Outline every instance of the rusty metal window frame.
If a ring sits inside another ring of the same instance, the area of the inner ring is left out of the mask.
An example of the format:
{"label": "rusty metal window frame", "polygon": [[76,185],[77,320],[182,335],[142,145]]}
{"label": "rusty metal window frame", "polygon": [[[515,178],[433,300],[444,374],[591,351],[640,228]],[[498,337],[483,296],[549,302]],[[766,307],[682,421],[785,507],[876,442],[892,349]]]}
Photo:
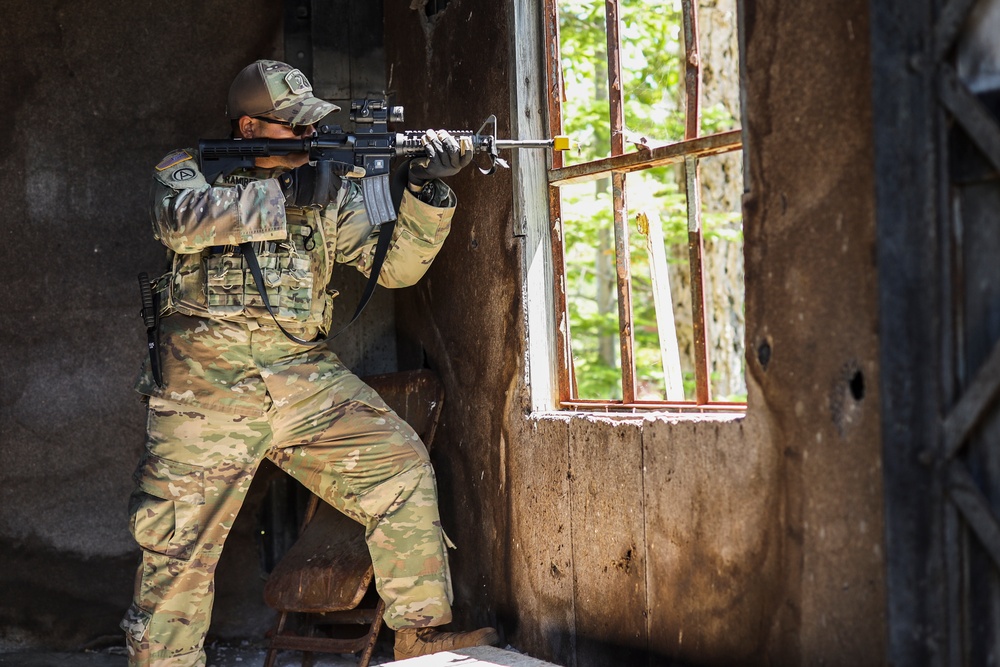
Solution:
{"label": "rusty metal window frame", "polygon": [[[742,150],[742,129],[701,136],[700,96],[701,74],[698,41],[698,4],[693,0],[681,0],[685,51],[685,135],[682,141],[638,152],[625,153],[624,103],[621,86],[609,86],[610,124],[612,143],[611,156],[565,167],[561,154],[555,154],[548,175],[549,213],[556,287],[555,298],[556,320],[563,324],[556,328],[558,404],[565,409],[667,409],[673,411],[744,411],[747,403],[721,402],[711,400],[704,283],[702,264],[704,249],[701,224],[699,158]],[[694,328],[695,401],[646,401],[637,399],[632,321],[631,274],[629,263],[628,225],[625,216],[625,177],[629,173],[674,163],[684,164]],[[560,186],[611,176],[612,182],[622,387],[622,400],[581,399],[575,396],[563,241]],[[551,137],[562,133],[562,71],[560,55],[558,0],[544,0],[544,31],[549,130]],[[608,77],[610,81],[621,81],[619,0],[605,0]]]}

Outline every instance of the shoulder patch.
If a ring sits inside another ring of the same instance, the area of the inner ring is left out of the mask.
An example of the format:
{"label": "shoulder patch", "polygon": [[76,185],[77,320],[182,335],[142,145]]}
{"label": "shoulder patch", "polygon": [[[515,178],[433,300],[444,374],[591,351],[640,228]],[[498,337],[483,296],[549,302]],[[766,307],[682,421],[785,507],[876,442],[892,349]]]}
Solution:
{"label": "shoulder patch", "polygon": [[163,171],[177,165],[184,161],[193,159],[193,156],[185,150],[179,150],[169,154],[158,164],[156,166],[156,171]]}

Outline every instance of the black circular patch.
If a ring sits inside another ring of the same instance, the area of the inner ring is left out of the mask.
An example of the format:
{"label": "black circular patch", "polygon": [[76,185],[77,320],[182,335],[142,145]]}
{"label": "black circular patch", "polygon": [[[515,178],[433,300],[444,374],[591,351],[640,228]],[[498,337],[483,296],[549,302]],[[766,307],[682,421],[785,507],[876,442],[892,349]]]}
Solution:
{"label": "black circular patch", "polygon": [[171,178],[176,181],[182,181],[189,180],[195,177],[195,171],[190,168],[181,168],[174,172]]}

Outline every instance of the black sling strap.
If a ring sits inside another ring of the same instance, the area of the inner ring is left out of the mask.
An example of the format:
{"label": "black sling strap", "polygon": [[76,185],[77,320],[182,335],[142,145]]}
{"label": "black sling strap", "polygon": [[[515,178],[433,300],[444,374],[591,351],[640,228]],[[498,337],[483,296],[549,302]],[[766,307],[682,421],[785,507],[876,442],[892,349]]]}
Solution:
{"label": "black sling strap", "polygon": [[138,275],[138,280],[140,288],[142,308],[140,313],[146,327],[147,337],[147,347],[149,355],[151,375],[156,386],[163,387],[163,382],[159,348],[159,292],[153,292],[147,273],[143,272]]}
{"label": "black sling strap", "polygon": [[[239,243],[240,250],[246,262],[265,307],[279,329],[288,339],[300,345],[315,346],[329,342],[340,335],[352,324],[356,321],[366,306],[374,292],[394,231],[396,220],[394,219],[381,224],[369,277],[354,314],[349,322],[337,332],[324,338],[312,341],[302,339],[290,333],[278,322],[268,298],[260,268],[252,242]],[[402,163],[395,173],[390,184],[390,191],[394,209],[397,216],[408,179],[409,160]]]}

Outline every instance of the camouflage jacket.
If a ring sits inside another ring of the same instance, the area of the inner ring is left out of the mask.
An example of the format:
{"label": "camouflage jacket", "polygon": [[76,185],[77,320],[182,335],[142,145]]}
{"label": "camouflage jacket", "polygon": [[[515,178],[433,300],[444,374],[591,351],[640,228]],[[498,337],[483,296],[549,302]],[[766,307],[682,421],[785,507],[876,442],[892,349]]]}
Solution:
{"label": "camouflage jacket", "polygon": [[[154,236],[166,246],[171,269],[155,282],[161,305],[165,389],[153,385],[146,365],[135,388],[143,394],[177,398],[183,394],[191,404],[232,410],[235,404],[215,394],[213,385],[228,395],[245,380],[235,371],[192,395],[187,389],[205,379],[206,367],[218,364],[207,357],[223,352],[207,341],[218,340],[222,332],[273,330],[276,334],[270,344],[287,349],[292,355],[304,349],[283,338],[265,308],[255,282],[236,246],[247,241],[254,244],[269,301],[277,319],[285,329],[306,340],[329,331],[336,291],[328,285],[335,262],[350,265],[369,276],[380,228],[369,225],[359,184],[345,178],[335,201],[323,209],[287,207],[275,176],[280,170],[255,169],[240,171],[209,184],[198,167],[197,153],[191,149],[172,152],[156,166],[152,191],[152,217]],[[389,288],[412,286],[423,276],[447,237],[457,200],[448,186],[437,181],[433,204],[425,203],[405,192],[390,246],[379,276],[379,284]],[[194,336],[186,323],[184,336],[174,326],[196,317],[202,335]],[[188,358],[194,361],[183,369],[170,364],[171,358]],[[259,415],[256,405],[233,411]]]}

